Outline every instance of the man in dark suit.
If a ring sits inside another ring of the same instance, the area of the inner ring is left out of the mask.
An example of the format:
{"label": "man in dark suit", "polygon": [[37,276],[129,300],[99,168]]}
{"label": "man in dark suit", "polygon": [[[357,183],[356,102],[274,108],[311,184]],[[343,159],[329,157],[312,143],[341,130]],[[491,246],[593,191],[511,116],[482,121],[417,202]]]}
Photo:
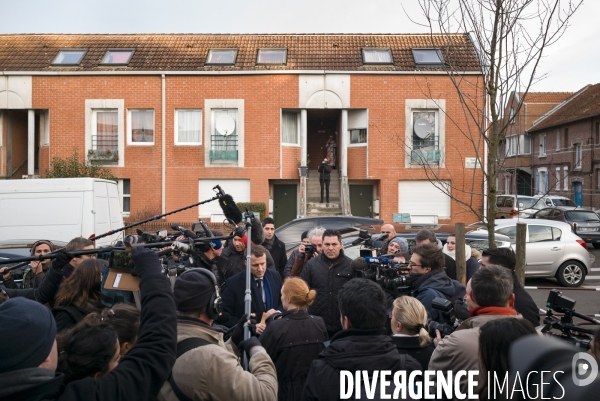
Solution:
{"label": "man in dark suit", "polygon": [[[251,249],[251,293],[252,297],[251,308],[251,313],[256,314],[257,326],[257,334],[260,335],[266,326],[262,321],[263,314],[270,314],[277,310],[283,311],[281,300],[281,294],[282,282],[279,273],[275,270],[267,269],[267,252],[265,248],[259,245],[254,245]],[[246,272],[244,271],[229,278],[226,283],[226,289],[222,297],[223,303],[223,311],[231,317],[226,325],[230,327],[236,324],[244,313],[245,307],[244,301],[246,288]]]}

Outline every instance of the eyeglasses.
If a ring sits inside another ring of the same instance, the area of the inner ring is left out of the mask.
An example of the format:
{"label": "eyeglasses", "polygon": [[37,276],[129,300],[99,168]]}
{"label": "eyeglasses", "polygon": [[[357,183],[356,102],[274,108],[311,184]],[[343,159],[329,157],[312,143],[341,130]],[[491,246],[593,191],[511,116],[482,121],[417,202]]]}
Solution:
{"label": "eyeglasses", "polygon": [[422,265],[411,263],[413,262],[410,262],[409,261],[408,266],[412,268],[413,267],[422,267]]}

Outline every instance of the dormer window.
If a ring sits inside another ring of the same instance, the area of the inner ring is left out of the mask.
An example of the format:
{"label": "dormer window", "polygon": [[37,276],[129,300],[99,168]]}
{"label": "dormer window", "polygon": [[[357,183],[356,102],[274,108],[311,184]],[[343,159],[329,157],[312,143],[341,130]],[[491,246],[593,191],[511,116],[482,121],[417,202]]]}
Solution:
{"label": "dormer window", "polygon": [[287,49],[258,49],[257,64],[286,64],[287,56]]}
{"label": "dormer window", "polygon": [[210,49],[206,60],[206,64],[217,65],[234,65],[236,60],[237,53],[237,49]]}
{"label": "dormer window", "polygon": [[134,53],[134,49],[109,49],[105,54],[100,64],[103,65],[128,65]]}
{"label": "dormer window", "polygon": [[391,51],[389,48],[363,48],[362,50],[363,60],[363,64],[393,64],[393,61]]}
{"label": "dormer window", "polygon": [[412,49],[414,59],[417,66],[444,66],[444,61],[440,49],[430,48],[428,49]]}
{"label": "dormer window", "polygon": [[54,59],[51,64],[53,65],[68,66],[75,66],[79,65],[81,61],[87,52],[87,50],[83,49],[73,49],[69,50],[61,50]]}

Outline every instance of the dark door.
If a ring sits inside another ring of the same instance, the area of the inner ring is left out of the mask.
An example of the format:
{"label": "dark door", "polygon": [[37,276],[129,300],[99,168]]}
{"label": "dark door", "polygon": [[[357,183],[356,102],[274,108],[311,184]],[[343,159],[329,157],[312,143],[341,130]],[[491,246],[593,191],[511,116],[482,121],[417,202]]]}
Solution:
{"label": "dark door", "polygon": [[273,216],[275,223],[275,227],[279,227],[297,217],[297,185],[293,184],[289,185],[273,185],[273,201],[274,207]]}
{"label": "dark door", "polygon": [[350,185],[350,197],[351,211],[353,216],[368,217],[373,217],[372,209],[373,201],[373,185]]}
{"label": "dark door", "polygon": [[574,200],[576,204],[580,207],[584,206],[583,205],[582,198],[582,183],[580,182],[574,182],[573,186],[574,188]]}

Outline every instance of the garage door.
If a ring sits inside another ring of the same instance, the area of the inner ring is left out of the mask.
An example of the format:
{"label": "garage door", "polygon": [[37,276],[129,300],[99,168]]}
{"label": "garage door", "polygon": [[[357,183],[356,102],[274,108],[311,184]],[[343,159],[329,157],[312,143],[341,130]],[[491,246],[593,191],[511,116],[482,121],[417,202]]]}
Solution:
{"label": "garage door", "polygon": [[451,217],[450,197],[437,187],[444,186],[449,189],[449,181],[439,181],[434,184],[427,180],[413,180],[409,181],[399,181],[399,198],[398,213],[407,213],[411,215],[411,221],[413,216],[436,216],[440,219],[446,219]]}
{"label": "garage door", "polygon": [[[199,180],[199,201],[209,199],[215,195],[213,189],[216,185],[220,185],[224,192],[232,196],[236,203],[245,202],[250,202],[250,180]],[[217,200],[199,206],[199,217],[203,219],[209,219],[210,217],[211,222],[221,222],[225,219]]]}

